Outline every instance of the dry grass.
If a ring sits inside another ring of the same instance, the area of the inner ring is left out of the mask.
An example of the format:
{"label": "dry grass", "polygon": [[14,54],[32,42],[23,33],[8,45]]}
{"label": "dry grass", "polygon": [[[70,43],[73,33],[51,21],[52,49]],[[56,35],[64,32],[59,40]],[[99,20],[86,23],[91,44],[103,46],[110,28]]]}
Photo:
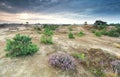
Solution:
{"label": "dry grass", "polygon": [[[78,62],[77,67],[78,73],[72,74],[68,72],[63,72],[59,70],[55,69],[50,66],[49,67],[48,60],[48,56],[53,53],[57,51],[61,51],[70,54],[76,52],[85,52],[85,54],[87,50],[91,48],[99,48],[103,50],[107,50],[105,52],[118,56],[120,56],[120,49],[113,46],[113,43],[118,42],[120,41],[120,39],[118,38],[114,38],[103,36],[99,38],[95,37],[89,30],[86,30],[86,28],[78,26],[76,27],[72,27],[74,32],[76,33],[82,31],[84,31],[86,35],[80,38],[75,36],[77,38],[70,40],[72,39],[68,39],[67,35],[68,31],[68,27],[64,26],[66,27],[60,27],[57,32],[56,30],[55,33],[53,36],[53,40],[54,44],[53,45],[49,45],[41,44],[39,38],[40,40],[41,34],[37,34],[36,31],[35,31],[31,29],[27,30],[27,29],[17,31],[9,32],[11,31],[0,30],[1,31],[0,36],[0,77],[94,77],[92,74],[81,65]],[[33,39],[32,38],[33,43],[37,44],[38,45],[40,49],[36,54],[32,56],[22,57],[12,59],[5,57],[4,58],[5,52],[4,50],[5,48],[6,39],[14,37],[15,33],[16,34],[18,33],[31,36]],[[113,75],[108,75],[108,77],[113,77],[111,76]],[[98,56],[99,58],[99,55]],[[114,77],[114,74],[113,76]]]}

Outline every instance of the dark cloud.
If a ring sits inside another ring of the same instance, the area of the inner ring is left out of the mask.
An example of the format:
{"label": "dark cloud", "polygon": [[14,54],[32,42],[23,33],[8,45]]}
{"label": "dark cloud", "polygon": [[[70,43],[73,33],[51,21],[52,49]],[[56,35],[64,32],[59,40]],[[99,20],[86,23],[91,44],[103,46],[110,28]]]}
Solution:
{"label": "dark cloud", "polygon": [[[107,17],[105,18],[110,17],[112,18],[114,16],[118,17],[120,16],[119,12],[120,14],[120,0],[0,0],[0,12],[4,12],[12,14],[19,13],[25,13],[23,12],[31,13],[35,14],[36,13],[58,15],[63,16],[65,18],[75,19],[78,20],[78,19],[80,20],[81,18],[86,19],[84,18],[89,19],[90,19],[94,17],[99,18],[104,17],[102,18]],[[33,20],[37,20],[36,18],[32,18],[34,19],[30,19]],[[41,19],[39,18],[39,20],[43,20]]]}
{"label": "dark cloud", "polygon": [[10,12],[11,13],[26,12],[37,12],[50,13],[65,12],[72,12],[81,13],[92,14],[90,13],[97,14],[107,14],[105,15],[112,14],[119,14],[120,10],[119,7],[120,9],[120,0],[98,0],[100,1],[96,0],[0,0],[0,11]]}
{"label": "dark cloud", "polygon": [[[54,6],[58,5],[62,3],[64,3],[70,0],[63,0],[65,1],[57,0],[0,0],[0,11],[10,12],[11,13],[24,12],[24,11],[29,12],[43,12],[43,11],[48,9],[52,7],[56,7]],[[12,8],[9,8],[10,7]]]}

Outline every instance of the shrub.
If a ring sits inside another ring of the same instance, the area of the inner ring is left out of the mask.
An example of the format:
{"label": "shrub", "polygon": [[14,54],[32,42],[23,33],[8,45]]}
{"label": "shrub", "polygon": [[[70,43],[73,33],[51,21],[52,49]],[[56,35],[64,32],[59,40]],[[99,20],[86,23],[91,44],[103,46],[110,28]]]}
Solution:
{"label": "shrub", "polygon": [[36,53],[39,49],[36,45],[32,44],[31,39],[29,36],[19,35],[21,34],[16,34],[16,35],[12,40],[8,39],[7,41],[6,48],[7,53],[6,56],[14,57],[19,56],[29,55],[32,54]]}
{"label": "shrub", "polygon": [[98,37],[101,37],[102,35],[102,33],[98,31],[97,30],[94,34]]}
{"label": "shrub", "polygon": [[120,28],[112,28],[112,29],[108,31],[105,29],[100,30],[102,31],[95,31],[93,32],[96,36],[101,37],[101,35],[105,35],[113,37],[119,37],[120,36],[119,29]]}
{"label": "shrub", "polygon": [[83,54],[75,53],[73,54],[72,55],[72,56],[78,59],[84,60],[85,58],[85,54],[81,53]]}
{"label": "shrub", "polygon": [[56,25],[50,25],[46,24],[42,27],[45,28],[47,28],[51,30],[55,30],[60,26]]}
{"label": "shrub", "polygon": [[78,34],[79,37],[81,37],[85,35],[81,30]]}
{"label": "shrub", "polygon": [[116,26],[116,30],[119,34],[120,32],[120,26]]}
{"label": "shrub", "polygon": [[42,30],[39,26],[35,26],[33,27],[36,32],[36,33],[40,34]]}
{"label": "shrub", "polygon": [[41,31],[41,28],[38,26],[34,26],[34,30]]}
{"label": "shrub", "polygon": [[53,31],[51,29],[47,28],[46,29],[45,27],[44,32],[43,34],[49,36],[53,35]]}
{"label": "shrub", "polygon": [[108,31],[105,29],[104,29],[100,31],[102,35],[108,35]]}
{"label": "shrub", "polygon": [[40,40],[42,43],[49,44],[53,44],[52,38],[53,32],[53,31],[48,28],[45,28],[44,31],[43,35],[42,35]]}
{"label": "shrub", "polygon": [[69,30],[69,31],[73,31],[72,27],[70,25]]}
{"label": "shrub", "polygon": [[73,34],[73,33],[70,32],[68,35],[68,36],[70,39],[74,39],[75,38]]}
{"label": "shrub", "polygon": [[76,69],[76,65],[74,60],[73,57],[67,54],[61,53],[57,53],[55,54],[54,54],[49,57],[49,61],[50,65],[56,68],[58,68],[64,70],[75,70]]}
{"label": "shrub", "polygon": [[106,25],[98,25],[96,28],[100,30],[107,28],[106,27]]}
{"label": "shrub", "polygon": [[50,36],[42,35],[40,40],[41,40],[42,43],[49,44],[53,44],[52,37],[53,36]]}
{"label": "shrub", "polygon": [[83,53],[72,53],[74,54],[70,54],[77,60],[78,60],[78,62],[84,66],[90,67],[89,66],[89,62],[87,56]]}
{"label": "shrub", "polygon": [[108,36],[115,37],[119,37],[120,35],[120,33],[117,32],[116,29],[111,29],[113,30],[108,31]]}
{"label": "shrub", "polygon": [[92,29],[91,32],[94,33],[97,31],[94,29]]}
{"label": "shrub", "polygon": [[118,73],[120,76],[120,60],[114,60],[116,61],[112,61],[111,64],[113,68],[113,71]]}
{"label": "shrub", "polygon": [[95,76],[96,77],[105,77],[105,73],[100,69],[91,69],[91,71]]}

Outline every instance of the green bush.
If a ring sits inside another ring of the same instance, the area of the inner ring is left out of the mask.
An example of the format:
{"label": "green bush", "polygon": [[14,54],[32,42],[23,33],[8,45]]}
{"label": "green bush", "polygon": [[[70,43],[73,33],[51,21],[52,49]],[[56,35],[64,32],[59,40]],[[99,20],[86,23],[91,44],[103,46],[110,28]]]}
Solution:
{"label": "green bush", "polygon": [[120,36],[119,29],[120,28],[114,28],[108,31],[105,29],[100,30],[102,31],[94,31],[94,34],[99,37],[102,37],[100,36],[105,35],[113,37],[119,37]]}
{"label": "green bush", "polygon": [[106,25],[98,25],[96,28],[100,30],[107,28],[106,27]]}
{"label": "green bush", "polygon": [[49,36],[53,35],[53,31],[51,29],[47,28],[46,29],[45,27],[44,32],[43,34]]}
{"label": "green bush", "polygon": [[74,39],[75,38],[73,34],[73,33],[70,32],[68,35],[68,36],[70,39]]}
{"label": "green bush", "polygon": [[81,30],[77,35],[80,37],[84,36],[85,34],[85,32],[84,34]]}
{"label": "green bush", "polygon": [[[105,31],[107,32],[106,35],[113,37],[119,37],[120,35],[120,27],[116,26],[116,28],[113,28],[109,31]],[[104,33],[104,35],[105,35],[105,34]]]}
{"label": "green bush", "polygon": [[80,54],[79,53],[76,53],[72,54],[73,57],[79,59],[84,60],[85,58],[85,54],[84,53]]}
{"label": "green bush", "polygon": [[72,27],[70,25],[69,30],[69,31],[73,31]]}
{"label": "green bush", "polygon": [[108,31],[108,36],[115,37],[119,37],[120,35],[120,33],[117,32],[116,29],[111,29],[113,30]]}
{"label": "green bush", "polygon": [[20,35],[21,34],[16,34],[16,35],[12,40],[8,39],[7,41],[6,48],[6,52],[7,50],[6,56],[14,57],[19,56],[23,56],[32,54],[36,53],[39,49],[36,45],[32,44],[31,39],[33,39],[28,36]]}
{"label": "green bush", "polygon": [[53,32],[52,30],[47,27],[44,29],[43,36],[42,34],[40,41],[42,42],[40,43],[49,44],[53,44],[52,38]]}
{"label": "green bush", "polygon": [[42,30],[39,26],[35,26],[33,27],[36,32],[36,33],[40,34]]}
{"label": "green bush", "polygon": [[41,39],[41,43],[48,44],[53,44],[52,37],[53,36],[50,36],[42,35],[40,41]]}
{"label": "green bush", "polygon": [[103,71],[100,69],[91,69],[90,72],[91,70],[91,74],[92,72],[95,76],[96,77],[105,77],[105,75],[104,71]]}
{"label": "green bush", "polygon": [[51,30],[55,30],[60,26],[56,25],[50,25],[46,24],[42,27],[45,28],[47,28]]}
{"label": "green bush", "polygon": [[91,32],[94,33],[97,31],[94,29],[92,29]]}
{"label": "green bush", "polygon": [[102,35],[108,35],[108,31],[105,29],[104,29],[100,31]]}
{"label": "green bush", "polygon": [[42,31],[40,30],[42,29],[38,26],[34,26],[34,30]]}
{"label": "green bush", "polygon": [[116,30],[119,34],[120,32],[120,26],[116,26]]}
{"label": "green bush", "polygon": [[101,37],[102,35],[102,33],[98,31],[97,30],[94,34],[98,37]]}

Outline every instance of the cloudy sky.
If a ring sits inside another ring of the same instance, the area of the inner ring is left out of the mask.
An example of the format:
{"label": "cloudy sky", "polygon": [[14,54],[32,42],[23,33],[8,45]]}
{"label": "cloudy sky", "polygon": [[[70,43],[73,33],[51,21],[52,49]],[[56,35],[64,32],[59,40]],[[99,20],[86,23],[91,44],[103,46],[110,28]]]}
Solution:
{"label": "cloudy sky", "polygon": [[33,23],[58,23],[56,24],[63,23],[68,23],[72,24],[76,23],[77,24],[84,23],[86,20],[89,23],[94,23],[95,20],[103,20],[108,22],[109,23],[120,23],[120,0],[0,0],[0,23],[14,23],[12,22],[19,23],[24,23],[28,21],[28,22]]}

